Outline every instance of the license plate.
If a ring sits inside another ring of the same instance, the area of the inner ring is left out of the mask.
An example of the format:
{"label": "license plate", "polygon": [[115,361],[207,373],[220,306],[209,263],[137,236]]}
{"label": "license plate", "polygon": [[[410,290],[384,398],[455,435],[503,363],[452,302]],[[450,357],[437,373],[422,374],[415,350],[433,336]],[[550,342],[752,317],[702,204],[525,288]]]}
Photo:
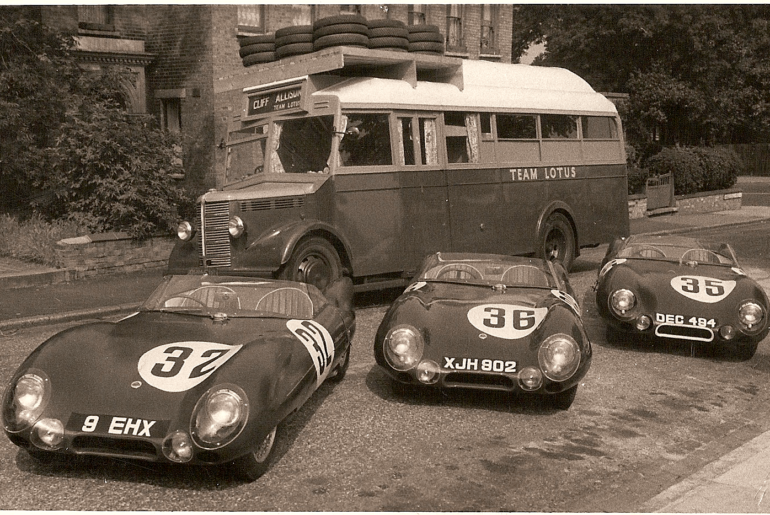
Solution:
{"label": "license plate", "polygon": [[709,328],[715,328],[718,324],[717,320],[713,318],[709,319],[701,317],[690,316],[660,313],[656,313],[655,317],[658,324],[670,324],[684,326],[691,326]]}
{"label": "license plate", "polygon": [[101,415],[73,413],[67,424],[67,429],[71,431],[97,434],[101,435],[122,436],[144,438],[163,438],[166,434],[171,421],[165,420],[151,420],[147,419],[112,415]]}

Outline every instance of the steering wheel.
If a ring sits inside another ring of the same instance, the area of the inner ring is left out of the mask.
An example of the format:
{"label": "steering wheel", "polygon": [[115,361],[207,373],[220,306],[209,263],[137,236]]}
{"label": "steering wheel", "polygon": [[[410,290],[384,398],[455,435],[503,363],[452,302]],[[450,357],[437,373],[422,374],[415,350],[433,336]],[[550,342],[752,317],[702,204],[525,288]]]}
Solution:
{"label": "steering wheel", "polygon": [[480,271],[471,265],[454,263],[446,265],[438,271],[436,278],[439,279],[471,279],[482,280],[483,276]]}
{"label": "steering wheel", "polygon": [[183,299],[190,300],[199,305],[206,308],[208,307],[206,303],[192,296],[184,294],[179,294],[167,299],[164,303],[164,307],[185,307],[181,305],[179,306],[169,306],[168,304],[170,300],[175,299]]}
{"label": "steering wheel", "polygon": [[685,258],[690,254],[696,255],[690,260],[699,263],[709,263],[716,264],[721,263],[720,256],[716,253],[707,249],[693,248],[685,251],[680,259],[680,265],[688,260]]}

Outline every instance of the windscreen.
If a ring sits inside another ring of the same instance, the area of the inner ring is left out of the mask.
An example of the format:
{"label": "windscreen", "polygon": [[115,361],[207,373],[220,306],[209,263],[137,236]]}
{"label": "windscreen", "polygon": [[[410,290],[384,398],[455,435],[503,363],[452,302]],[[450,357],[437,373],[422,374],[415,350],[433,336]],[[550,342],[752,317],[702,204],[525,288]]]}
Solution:
{"label": "windscreen", "polygon": [[274,129],[272,156],[273,160],[271,173],[328,173],[333,133],[333,116],[324,116],[322,117],[310,117],[274,122]]}
{"label": "windscreen", "polygon": [[476,283],[488,285],[503,284],[510,287],[529,287],[552,288],[557,287],[556,283],[551,275],[536,265],[524,262],[515,264],[502,262],[465,260],[459,261],[446,261],[436,260],[424,268],[418,280],[463,283]]}

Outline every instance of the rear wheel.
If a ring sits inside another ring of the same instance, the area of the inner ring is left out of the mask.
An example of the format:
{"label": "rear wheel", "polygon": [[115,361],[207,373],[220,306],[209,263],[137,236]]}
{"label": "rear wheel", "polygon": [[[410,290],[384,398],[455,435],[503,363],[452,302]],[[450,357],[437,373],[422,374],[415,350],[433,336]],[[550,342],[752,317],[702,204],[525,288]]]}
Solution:
{"label": "rear wheel", "polygon": [[576,253],[576,241],[572,226],[567,218],[562,213],[552,213],[546,220],[543,226],[542,235],[539,245],[538,254],[546,259],[560,261],[566,270],[569,271],[574,261]]}
{"label": "rear wheel", "polygon": [[240,458],[234,462],[234,466],[237,473],[245,479],[249,481],[254,481],[263,475],[269,467],[274,451],[278,426],[275,426],[267,435],[254,451]]}
{"label": "rear wheel", "polygon": [[289,260],[284,266],[279,274],[280,278],[287,280],[312,284],[322,291],[331,283],[342,277],[342,266],[340,258],[335,249],[327,240],[319,237],[310,237],[300,241]]}

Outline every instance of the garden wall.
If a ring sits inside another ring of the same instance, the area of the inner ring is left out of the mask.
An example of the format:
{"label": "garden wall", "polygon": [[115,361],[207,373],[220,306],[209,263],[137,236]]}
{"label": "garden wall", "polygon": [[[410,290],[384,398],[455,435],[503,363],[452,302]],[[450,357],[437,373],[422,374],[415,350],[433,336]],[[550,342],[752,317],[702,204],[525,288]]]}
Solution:
{"label": "garden wall", "polygon": [[[675,196],[676,208],[677,212],[684,214],[704,213],[740,209],[742,201],[742,192],[738,189],[729,189],[727,190],[722,190]],[[629,218],[634,219],[643,218],[648,215],[647,208],[647,199],[645,195],[629,195],[628,200]]]}

